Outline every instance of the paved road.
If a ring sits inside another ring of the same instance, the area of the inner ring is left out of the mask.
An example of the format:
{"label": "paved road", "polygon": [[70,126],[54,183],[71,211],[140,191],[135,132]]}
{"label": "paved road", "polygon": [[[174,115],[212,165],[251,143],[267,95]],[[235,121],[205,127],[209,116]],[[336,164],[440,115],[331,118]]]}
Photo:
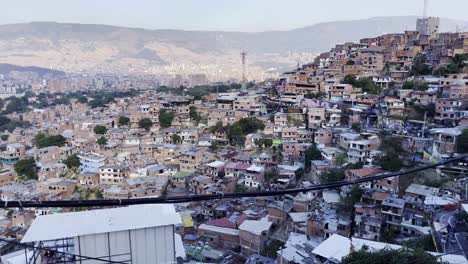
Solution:
{"label": "paved road", "polygon": [[[468,242],[467,237],[468,233],[458,232],[460,233],[450,233],[445,239],[445,243],[443,243],[443,249],[444,253],[453,253],[459,255],[463,255],[468,259]],[[433,220],[440,222],[444,226],[450,226],[451,232],[455,231],[456,225],[456,221],[455,216],[456,210],[452,211],[445,211],[435,212],[433,216]]]}
{"label": "paved road", "polygon": [[456,225],[455,215],[456,211],[455,210],[453,211],[448,211],[436,212],[434,215],[434,220],[439,222],[444,226],[448,226],[450,223],[450,225],[453,229]]}
{"label": "paved road", "polygon": [[458,232],[460,233],[455,233],[454,236],[460,250],[464,252],[461,253],[468,259],[468,232]]}

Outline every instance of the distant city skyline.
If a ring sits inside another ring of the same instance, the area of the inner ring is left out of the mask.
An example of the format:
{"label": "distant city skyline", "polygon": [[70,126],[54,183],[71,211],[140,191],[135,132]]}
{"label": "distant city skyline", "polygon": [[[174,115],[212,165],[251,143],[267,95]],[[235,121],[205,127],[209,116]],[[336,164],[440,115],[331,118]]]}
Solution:
{"label": "distant city skyline", "polygon": [[[6,24],[45,21],[50,21],[68,23],[101,24],[152,29],[213,30],[255,32],[260,31],[292,29],[330,21],[363,19],[380,16],[394,16],[423,15],[423,0],[395,0],[391,1],[357,0],[350,1],[336,0],[321,1],[317,0],[294,0],[290,1],[270,0],[173,0],[169,1],[157,0],[61,0],[17,0],[3,2],[1,6],[2,12],[0,19],[0,24]],[[430,0],[428,15],[463,20],[467,20],[468,0],[450,0],[450,6],[457,8],[447,8],[447,1],[439,0]]]}

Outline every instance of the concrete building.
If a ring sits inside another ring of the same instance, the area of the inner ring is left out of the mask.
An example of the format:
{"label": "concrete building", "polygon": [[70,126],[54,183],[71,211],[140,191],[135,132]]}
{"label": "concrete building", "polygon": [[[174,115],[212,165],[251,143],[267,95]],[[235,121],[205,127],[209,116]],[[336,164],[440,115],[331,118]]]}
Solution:
{"label": "concrete building", "polygon": [[102,155],[95,153],[87,153],[85,154],[78,155],[78,156],[80,160],[80,171],[83,172],[89,172],[98,173],[100,168],[105,165],[106,157]]}

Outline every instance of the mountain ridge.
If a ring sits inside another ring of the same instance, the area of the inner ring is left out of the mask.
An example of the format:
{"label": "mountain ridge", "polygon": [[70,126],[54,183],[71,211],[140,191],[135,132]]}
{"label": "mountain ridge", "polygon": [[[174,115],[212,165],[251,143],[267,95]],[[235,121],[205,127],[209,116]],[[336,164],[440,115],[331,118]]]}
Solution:
{"label": "mountain ridge", "polygon": [[[7,63],[24,66],[37,66],[71,72],[109,72],[126,73],[177,74],[204,73],[214,80],[234,78],[240,78],[240,50],[248,51],[248,60],[249,79],[260,79],[268,77],[265,71],[281,72],[295,66],[298,61],[305,62],[311,61],[316,54],[327,51],[336,44],[358,40],[365,37],[372,37],[387,33],[398,33],[406,30],[414,30],[417,16],[405,16],[403,17],[377,17],[361,20],[353,20],[318,23],[314,25],[288,30],[253,32],[219,31],[200,31],[169,29],[149,29],[122,27],[110,25],[45,22],[36,22],[0,25],[0,63]],[[454,30],[458,24],[468,29],[468,21],[441,19],[441,31]]]}

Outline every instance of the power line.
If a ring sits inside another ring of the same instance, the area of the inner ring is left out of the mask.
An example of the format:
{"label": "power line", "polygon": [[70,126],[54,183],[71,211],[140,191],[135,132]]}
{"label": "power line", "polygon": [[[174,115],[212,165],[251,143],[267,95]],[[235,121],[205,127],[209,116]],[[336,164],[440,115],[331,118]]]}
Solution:
{"label": "power line", "polygon": [[398,177],[432,168],[466,159],[468,155],[465,155],[443,161],[398,172],[378,174],[368,177],[350,181],[342,181],[324,184],[320,184],[305,188],[299,188],[280,190],[261,191],[240,193],[224,193],[204,195],[172,196],[164,196],[147,198],[125,199],[110,199],[88,200],[67,200],[45,201],[22,201],[18,200],[14,201],[0,201],[0,208],[33,208],[56,207],[109,207],[148,204],[164,204],[173,203],[171,204],[199,201],[252,197],[261,197],[278,196],[334,188],[351,185],[394,177]]}

